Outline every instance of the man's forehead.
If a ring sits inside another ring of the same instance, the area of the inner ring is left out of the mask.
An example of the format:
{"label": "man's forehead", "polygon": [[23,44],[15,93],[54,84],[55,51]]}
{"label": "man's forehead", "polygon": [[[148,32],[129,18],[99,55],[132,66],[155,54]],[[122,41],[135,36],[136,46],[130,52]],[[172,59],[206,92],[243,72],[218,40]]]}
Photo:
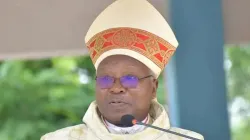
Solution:
{"label": "man's forehead", "polygon": [[114,55],[110,56],[104,59],[100,64],[101,65],[113,64],[118,63],[125,63],[133,65],[144,65],[144,64],[137,60],[129,56],[123,55]]}
{"label": "man's forehead", "polygon": [[148,69],[148,67],[146,66],[141,62],[137,60],[136,59],[129,56],[123,55],[112,55],[114,56],[110,56],[104,59],[100,64],[97,69],[102,69],[108,67],[110,68],[110,66],[114,66],[118,64],[125,65],[123,66],[130,67],[137,67],[141,69]]}

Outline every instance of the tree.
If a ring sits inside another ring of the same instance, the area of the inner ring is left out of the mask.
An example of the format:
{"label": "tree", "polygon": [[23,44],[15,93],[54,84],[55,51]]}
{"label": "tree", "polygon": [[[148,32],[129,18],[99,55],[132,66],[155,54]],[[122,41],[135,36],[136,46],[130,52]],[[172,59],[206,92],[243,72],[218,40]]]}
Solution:
{"label": "tree", "polygon": [[[242,47],[234,47],[236,46],[230,47],[228,46],[226,49],[226,55],[229,63],[225,63],[229,66],[226,72],[227,72],[227,76],[228,98],[228,102],[230,106],[234,103],[236,99],[240,98],[245,100],[247,105],[249,106],[245,105],[239,108],[237,112],[236,112],[242,119],[236,128],[231,128],[233,140],[246,140],[250,139],[250,127],[250,74],[250,46]],[[231,116],[233,115],[232,113]]]}

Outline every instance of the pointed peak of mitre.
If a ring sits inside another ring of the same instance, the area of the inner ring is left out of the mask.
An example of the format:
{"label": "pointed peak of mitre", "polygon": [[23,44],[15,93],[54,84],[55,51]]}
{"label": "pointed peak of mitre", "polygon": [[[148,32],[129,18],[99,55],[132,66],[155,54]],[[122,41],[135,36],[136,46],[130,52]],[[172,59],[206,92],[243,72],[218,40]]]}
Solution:
{"label": "pointed peak of mitre", "polygon": [[158,77],[174,53],[178,45],[176,38],[169,25],[162,15],[146,0],[117,0],[105,9],[94,21],[90,27],[87,33],[85,38],[85,42],[90,54],[90,56],[96,69],[97,69],[100,63],[106,58],[112,55],[125,55],[134,58],[139,61],[146,65],[153,73],[155,77]]}
{"label": "pointed peak of mitre", "polygon": [[102,12],[100,14],[94,21],[90,27],[85,37],[85,43],[89,42],[95,35],[106,30],[114,28],[119,28],[124,27],[138,29],[151,33],[165,40],[171,44],[172,46],[176,47],[178,46],[178,42],[172,30],[167,22],[157,9],[146,0],[117,0],[110,5]]}

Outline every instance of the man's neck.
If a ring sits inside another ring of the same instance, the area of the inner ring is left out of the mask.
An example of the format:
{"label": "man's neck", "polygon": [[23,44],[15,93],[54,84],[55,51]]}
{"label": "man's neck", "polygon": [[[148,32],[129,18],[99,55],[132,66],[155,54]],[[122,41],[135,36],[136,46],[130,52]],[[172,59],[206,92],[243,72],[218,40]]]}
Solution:
{"label": "man's neck", "polygon": [[[137,133],[142,131],[147,127],[139,125],[135,125],[130,127],[126,127],[122,125],[118,124],[113,124],[109,122],[102,117],[103,122],[108,130],[109,130],[110,133],[119,134],[132,134]],[[149,115],[142,121],[144,123],[148,123],[150,118]]]}

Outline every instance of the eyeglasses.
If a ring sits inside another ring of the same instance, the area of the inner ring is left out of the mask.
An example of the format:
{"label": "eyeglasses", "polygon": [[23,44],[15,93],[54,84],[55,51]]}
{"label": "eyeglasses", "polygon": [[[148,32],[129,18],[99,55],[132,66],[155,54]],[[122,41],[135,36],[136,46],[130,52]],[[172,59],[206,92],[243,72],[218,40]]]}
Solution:
{"label": "eyeglasses", "polygon": [[[135,88],[137,87],[140,80],[151,77],[153,75],[144,76],[146,77],[138,78],[137,76],[127,75],[125,76],[123,76],[119,78],[121,85],[125,88]],[[100,77],[96,77],[96,80],[97,86],[101,88],[101,89],[105,89],[112,88],[115,82],[116,78],[109,76],[102,76]]]}

